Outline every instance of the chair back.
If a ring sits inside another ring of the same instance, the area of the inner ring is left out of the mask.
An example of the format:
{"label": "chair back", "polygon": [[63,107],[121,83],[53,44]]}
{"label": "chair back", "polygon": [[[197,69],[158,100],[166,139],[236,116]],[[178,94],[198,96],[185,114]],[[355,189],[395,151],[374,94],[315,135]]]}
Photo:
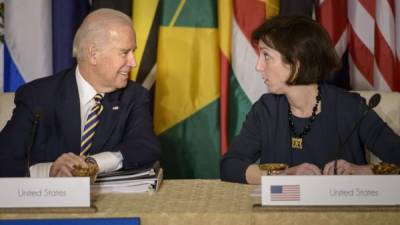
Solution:
{"label": "chair back", "polygon": [[[368,103],[369,98],[376,93],[379,93],[381,96],[381,101],[374,109],[377,113],[388,125],[390,127],[399,135],[400,135],[400,92],[389,92],[367,91],[355,91],[365,98]],[[370,163],[376,163],[382,161],[369,151],[367,151],[367,158]]]}

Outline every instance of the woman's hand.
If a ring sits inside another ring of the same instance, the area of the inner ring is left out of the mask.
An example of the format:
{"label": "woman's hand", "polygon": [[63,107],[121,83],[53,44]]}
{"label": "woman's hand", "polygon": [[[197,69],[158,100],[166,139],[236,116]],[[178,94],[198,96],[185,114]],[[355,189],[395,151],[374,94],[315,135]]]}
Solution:
{"label": "woman's hand", "polygon": [[285,171],[280,174],[284,175],[321,175],[321,171],[316,165],[308,163],[302,163],[302,164],[286,169]]}
{"label": "woman's hand", "polygon": [[[370,165],[358,165],[350,163],[342,159],[336,161],[337,176],[338,175],[353,175],[351,174],[358,175],[370,175],[374,174]],[[335,160],[326,164],[323,170],[323,174],[326,175],[334,175]]]}
{"label": "woman's hand", "polygon": [[247,183],[250,184],[261,184],[261,174],[262,174],[260,169],[258,165],[256,164],[251,164],[246,170],[245,174]]}
{"label": "woman's hand", "polygon": [[[308,163],[304,163],[297,166],[291,167],[278,174],[272,174],[275,175],[321,175],[321,170],[315,165]],[[261,184],[261,180],[262,172],[257,164],[253,164],[248,167],[245,174],[247,183],[250,184]]]}

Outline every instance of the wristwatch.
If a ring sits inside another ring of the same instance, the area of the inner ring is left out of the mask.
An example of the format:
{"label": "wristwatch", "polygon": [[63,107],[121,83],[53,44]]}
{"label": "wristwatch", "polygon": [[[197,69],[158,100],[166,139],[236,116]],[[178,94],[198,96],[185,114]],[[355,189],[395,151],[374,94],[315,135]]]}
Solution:
{"label": "wristwatch", "polygon": [[88,166],[87,167],[75,166],[74,165],[74,169],[72,171],[72,175],[76,177],[83,177],[87,176],[91,178],[91,183],[94,183],[95,179],[96,179],[99,168],[97,163],[95,159],[91,157],[86,157],[85,160]]}
{"label": "wristwatch", "polygon": [[90,157],[86,157],[85,160],[86,163],[91,164],[98,166],[96,160],[93,158],[89,156]]}

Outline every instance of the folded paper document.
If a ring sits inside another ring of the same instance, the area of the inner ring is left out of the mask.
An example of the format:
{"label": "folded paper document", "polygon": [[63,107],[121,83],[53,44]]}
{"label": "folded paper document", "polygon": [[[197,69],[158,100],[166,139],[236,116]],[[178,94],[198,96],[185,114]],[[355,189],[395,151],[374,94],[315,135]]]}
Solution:
{"label": "folded paper document", "polygon": [[91,190],[95,192],[102,193],[138,193],[158,191],[158,189],[161,184],[163,177],[163,171],[160,167],[159,162],[157,162],[152,165],[136,169],[123,170],[100,174],[98,175],[95,183],[91,186]]}

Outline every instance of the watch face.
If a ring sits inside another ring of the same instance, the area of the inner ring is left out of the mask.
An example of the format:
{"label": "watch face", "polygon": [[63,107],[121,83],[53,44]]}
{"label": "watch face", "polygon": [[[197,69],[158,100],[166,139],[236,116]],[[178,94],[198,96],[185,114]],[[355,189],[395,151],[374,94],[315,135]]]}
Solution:
{"label": "watch face", "polygon": [[97,163],[95,159],[91,157],[86,157],[85,160],[86,163],[96,164],[97,166]]}

